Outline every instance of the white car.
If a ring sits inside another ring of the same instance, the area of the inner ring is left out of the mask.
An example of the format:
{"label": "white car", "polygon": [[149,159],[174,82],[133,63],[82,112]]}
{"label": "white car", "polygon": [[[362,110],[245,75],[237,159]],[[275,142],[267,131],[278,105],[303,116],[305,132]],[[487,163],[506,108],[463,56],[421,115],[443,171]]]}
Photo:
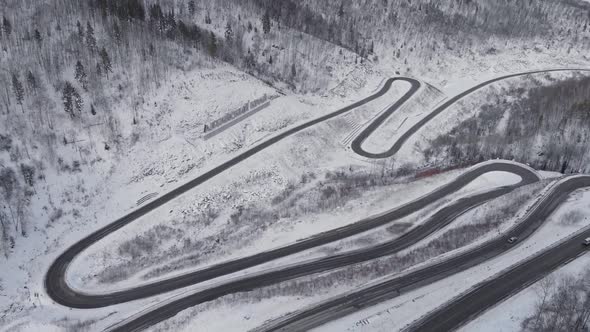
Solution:
{"label": "white car", "polygon": [[586,238],[583,243],[585,246],[590,246],[590,238]]}
{"label": "white car", "polygon": [[514,236],[515,237],[512,237],[508,239],[508,243],[512,244],[513,243],[517,241],[518,239],[518,238]]}

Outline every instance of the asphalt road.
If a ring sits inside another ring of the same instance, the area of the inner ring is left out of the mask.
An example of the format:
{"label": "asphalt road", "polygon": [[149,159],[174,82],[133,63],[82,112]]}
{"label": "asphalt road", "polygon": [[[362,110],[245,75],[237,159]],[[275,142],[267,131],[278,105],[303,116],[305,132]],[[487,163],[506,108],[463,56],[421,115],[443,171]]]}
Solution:
{"label": "asphalt road", "polygon": [[[217,285],[206,290],[186,296],[158,307],[151,312],[155,315],[146,314],[123,323],[111,331],[136,331],[153,325],[166,318],[172,317],[179,312],[191,307],[232,293],[243,292],[312,274],[331,270],[393,254],[405,249],[447,225],[468,210],[489,200],[506,194],[519,187],[539,181],[539,177],[529,169],[513,163],[497,162],[483,165],[475,168],[461,176],[451,183],[452,187],[446,186],[447,190],[464,186],[482,174],[492,171],[501,171],[513,173],[521,176],[522,180],[514,185],[501,187],[457,200],[436,212],[422,224],[396,239],[373,246],[310,260],[302,263],[277,268],[259,273],[255,273],[239,279]],[[413,212],[415,208],[423,207],[426,202],[437,197],[447,197],[443,190],[439,190],[416,201],[391,211],[382,215],[364,220],[351,226],[341,228],[339,232],[334,232],[335,236],[342,236],[349,228],[356,232],[360,228],[373,228],[390,222],[403,217]]]}
{"label": "asphalt road", "polygon": [[[555,187],[519,224],[503,235],[467,252],[449,258],[443,261],[418,269],[399,277],[395,277],[334,298],[276,319],[265,324],[255,331],[259,332],[282,331],[305,331],[365,308],[396,297],[407,292],[465,270],[500,255],[523,241],[542,225],[544,221],[573,191],[590,185],[590,176],[571,178]],[[484,287],[465,296],[419,323],[412,326],[411,331],[448,331],[458,326],[474,315],[497,303],[517,289],[536,280],[546,273],[577,256],[585,249],[581,244],[585,235],[590,234],[589,230],[543,255],[516,268],[496,280],[488,282]],[[519,242],[511,244],[506,241],[513,236],[519,237]]]}
{"label": "asphalt road", "polygon": [[[553,69],[549,70],[538,70],[512,74],[499,77],[483,82],[449,99],[431,112],[415,124],[401,135],[391,148],[381,153],[372,153],[367,151],[362,148],[362,144],[376,129],[380,127],[387,118],[401,105],[396,104],[387,110],[373,122],[362,131],[353,141],[351,145],[352,150],[356,153],[367,158],[378,159],[387,158],[396,154],[410,137],[414,135],[417,131],[434,118],[446,110],[460,100],[479,90],[496,82],[516,77],[528,75],[532,74],[545,73],[564,71],[590,71],[589,69]],[[413,85],[412,89],[416,88]]]}
{"label": "asphalt road", "polygon": [[[96,231],[73,245],[61,254],[50,267],[45,277],[45,288],[49,296],[57,303],[74,308],[96,308],[129,301],[136,299],[153,295],[188,285],[187,283],[171,280],[166,288],[162,282],[159,289],[152,284],[138,289],[103,295],[90,295],[81,293],[74,290],[66,283],[65,276],[67,269],[74,258],[87,248],[119,229],[203,183],[227,170],[263,150],[281,141],[286,138],[310,127],[346,113],[370,102],[384,95],[396,81],[405,81],[413,84],[420,84],[417,80],[405,78],[389,78],[379,91],[372,95],[348,106],[331,113],[295,127],[279,134],[261,143],[207,172],[171,191],[153,200],[119,219]],[[202,281],[221,275],[214,265],[209,272],[201,271]],[[252,265],[240,265],[235,265],[238,270]],[[407,94],[401,98],[407,100],[412,96]]]}
{"label": "asphalt road", "polygon": [[[218,264],[199,271],[121,291],[107,294],[88,294],[71,289],[65,280],[65,274],[72,260],[85,249],[133,221],[272,145],[309,127],[343,114],[384,95],[395,81],[411,82],[411,88],[404,96],[376,120],[376,125],[372,124],[360,134],[367,137],[391,114],[406,101],[419,89],[420,82],[407,78],[392,78],[387,81],[381,90],[371,96],[339,110],[286,131],[252,148],[170,192],[158,198],[86,237],[69,248],[55,260],[48,271],[45,281],[46,290],[53,300],[65,306],[76,308],[97,308],[144,298],[190,285],[234,272],[321,245],[345,238],[386,224],[394,220],[419,210],[437,200],[445,197],[463,187],[476,177],[490,171],[504,171],[517,173],[523,177],[521,185],[539,180],[535,175],[524,168],[504,163],[490,163],[471,170],[450,183],[419,199],[404,205],[385,214],[364,219],[345,227],[322,233],[286,246],[244,258]],[[363,251],[345,253],[345,256],[332,256],[304,266],[296,266],[297,271],[291,270],[291,276],[286,276],[286,269],[269,272],[274,274],[264,276],[259,275],[232,285],[225,285],[224,289],[210,289],[200,293],[198,302],[194,296],[178,300],[174,305],[161,307],[134,319],[121,326],[121,331],[127,331],[148,326],[163,320],[192,305],[213,299],[228,293],[246,290],[281,281],[280,273],[289,279],[293,276],[302,276],[371,259],[392,253],[413,243],[438,229],[469,208],[493,197],[498,196],[514,188],[504,187],[493,191],[458,202],[446,211],[442,212],[440,222],[431,221],[424,226],[401,238],[379,247],[368,248]],[[509,75],[483,83],[453,98],[436,109],[407,132],[387,151],[387,155],[394,155],[409,137],[430,120],[461,98],[489,84],[504,79],[533,73],[570,70],[570,69],[536,71]],[[382,156],[367,156],[374,159]],[[442,278],[444,273],[436,276]]]}
{"label": "asphalt road", "polygon": [[[531,285],[559,267],[588,252],[589,248],[583,244],[584,239],[590,237],[590,229],[577,234],[566,241],[527,260],[491,279],[483,282],[464,294],[423,318],[409,327],[407,331],[434,332],[455,330],[471,320],[481,313],[515,293]],[[569,191],[586,186],[590,186],[590,181],[587,176],[583,181],[578,181],[571,183],[569,188],[560,192],[552,204],[558,204],[565,200]],[[551,212],[546,210],[545,215]]]}

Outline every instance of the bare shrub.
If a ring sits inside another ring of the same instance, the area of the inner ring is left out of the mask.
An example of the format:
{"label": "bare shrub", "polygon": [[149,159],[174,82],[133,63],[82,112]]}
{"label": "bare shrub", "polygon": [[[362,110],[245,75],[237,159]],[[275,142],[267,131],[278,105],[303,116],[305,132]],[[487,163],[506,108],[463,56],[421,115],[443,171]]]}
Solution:
{"label": "bare shrub", "polygon": [[[491,205],[485,212],[474,221],[468,224],[458,226],[452,229],[445,231],[439,236],[422,246],[397,254],[354,265],[312,276],[304,277],[255,290],[250,293],[249,298],[259,299],[285,295],[298,295],[311,296],[339,285],[354,285],[395,273],[427,261],[443,254],[470,244],[497,229],[503,222],[512,217],[522,208],[524,202],[529,200],[543,187],[540,183],[520,188],[509,194],[486,203]],[[500,204],[504,208],[497,208]]]}
{"label": "bare shrub", "polygon": [[540,332],[586,332],[590,327],[590,290],[587,277],[590,276],[590,270],[587,270],[584,275],[576,277],[570,276],[565,276],[558,280],[554,278],[546,278],[540,282],[537,302],[534,313],[523,321],[521,325],[523,331]]}
{"label": "bare shrub", "polygon": [[424,151],[425,158],[429,161],[445,160],[455,163],[466,160],[513,159],[522,163],[527,163],[537,169],[557,171],[563,173],[584,173],[588,170],[589,158],[590,136],[586,130],[590,124],[590,116],[587,110],[590,103],[590,77],[579,78],[575,77],[559,81],[553,81],[548,87],[538,84],[529,90],[525,98],[521,97],[525,91],[521,88],[514,88],[507,93],[513,97],[512,101],[496,99],[482,106],[478,114],[464,121],[449,131],[430,141],[430,147]]}
{"label": "bare shrub", "polygon": [[578,210],[572,210],[564,214],[560,221],[561,225],[576,225],[585,218],[585,214],[582,211]]}
{"label": "bare shrub", "polygon": [[12,140],[9,136],[5,136],[0,134],[0,151],[8,151],[11,149],[12,145]]}

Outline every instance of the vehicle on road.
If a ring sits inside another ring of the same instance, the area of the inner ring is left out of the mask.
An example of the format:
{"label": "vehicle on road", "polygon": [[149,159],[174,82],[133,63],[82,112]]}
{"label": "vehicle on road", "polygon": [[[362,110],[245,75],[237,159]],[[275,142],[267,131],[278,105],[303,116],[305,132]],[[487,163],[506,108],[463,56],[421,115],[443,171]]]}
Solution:
{"label": "vehicle on road", "polygon": [[515,243],[518,239],[519,238],[514,236],[508,239],[508,243],[513,244],[511,243]]}
{"label": "vehicle on road", "polygon": [[588,238],[586,238],[583,243],[585,246],[590,246],[590,237]]}

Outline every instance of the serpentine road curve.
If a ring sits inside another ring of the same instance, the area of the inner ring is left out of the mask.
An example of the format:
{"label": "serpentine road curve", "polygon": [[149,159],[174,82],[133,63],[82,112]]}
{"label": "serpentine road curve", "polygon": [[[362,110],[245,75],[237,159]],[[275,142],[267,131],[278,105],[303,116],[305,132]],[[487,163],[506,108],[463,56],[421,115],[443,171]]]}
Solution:
{"label": "serpentine road curve", "polygon": [[[255,332],[284,331],[305,331],[364,308],[396,297],[404,293],[460,272],[498,256],[522,242],[536,231],[558,206],[567,199],[569,194],[578,189],[590,186],[590,176],[570,178],[558,184],[514,227],[502,235],[468,251],[422,268],[413,270],[403,276],[395,276],[384,281],[370,285],[289,314],[269,322],[258,328]],[[552,259],[529,270],[517,266],[515,271],[505,275],[512,276],[522,272],[515,280],[503,285],[494,279],[483,289],[465,296],[414,324],[409,330],[414,331],[450,331],[464,323],[467,319],[493,305],[512,292],[528,282],[533,281],[562,263],[574,258],[586,249],[581,243],[584,235],[590,235],[590,230],[565,243],[571,249],[563,252],[559,251],[564,245],[550,250],[541,260],[548,258]],[[520,238],[517,243],[511,244],[506,241],[513,236]],[[526,263],[530,268],[535,263]],[[479,301],[474,300],[481,295]],[[501,280],[507,279],[504,275]]]}
{"label": "serpentine road curve", "polygon": [[[274,144],[314,125],[336,117],[383,96],[397,80],[410,82],[411,88],[362,132],[352,143],[353,151],[369,158],[382,158],[394,155],[407,139],[433,118],[465,96],[494,82],[513,77],[537,73],[560,71],[586,71],[583,69],[551,69],[508,75],[485,82],[466,91],[438,107],[401,136],[390,149],[381,154],[370,154],[361,149],[362,142],[392,114],[419,90],[421,82],[410,78],[389,78],[378,92],[360,101],[321,117],[290,129],[257,145],[209,171],[91,234],[70,247],[53,262],[46,275],[45,286],[50,297],[57,303],[74,308],[97,308],[148,297],[195,284],[348,237],[383,225],[421,209],[428,205],[457,191],[482,174],[494,171],[513,172],[523,179],[516,185],[499,188],[459,200],[437,212],[436,216],[398,239],[373,247],[355,250],[288,267],[283,267],[250,276],[171,302],[116,326],[113,330],[122,331],[139,330],[168,318],[189,307],[227,294],[251,289],[294,278],[369,260],[396,252],[420,240],[451,222],[454,218],[472,207],[511,191],[520,186],[538,181],[538,176],[527,167],[505,162],[489,162],[473,168],[448,184],[439,188],[431,193],[383,214],[367,218],[346,226],[312,236],[289,245],[246,257],[221,263],[183,275],[108,294],[88,294],[74,290],[67,284],[65,275],[73,259],[88,247],[133,221]],[[475,256],[480,256],[479,261],[485,260],[487,256],[475,250],[470,258],[459,262],[454,262],[453,266],[475,264]],[[287,325],[297,330],[306,325],[298,318]],[[532,232],[540,223],[531,222],[522,232]],[[508,249],[504,246],[497,246],[494,252],[498,254]],[[448,276],[448,270],[442,270],[434,277]],[[314,325],[323,320],[313,319]],[[388,293],[386,287],[382,292]],[[347,311],[339,311],[339,315]],[[303,316],[312,317],[308,313]]]}

